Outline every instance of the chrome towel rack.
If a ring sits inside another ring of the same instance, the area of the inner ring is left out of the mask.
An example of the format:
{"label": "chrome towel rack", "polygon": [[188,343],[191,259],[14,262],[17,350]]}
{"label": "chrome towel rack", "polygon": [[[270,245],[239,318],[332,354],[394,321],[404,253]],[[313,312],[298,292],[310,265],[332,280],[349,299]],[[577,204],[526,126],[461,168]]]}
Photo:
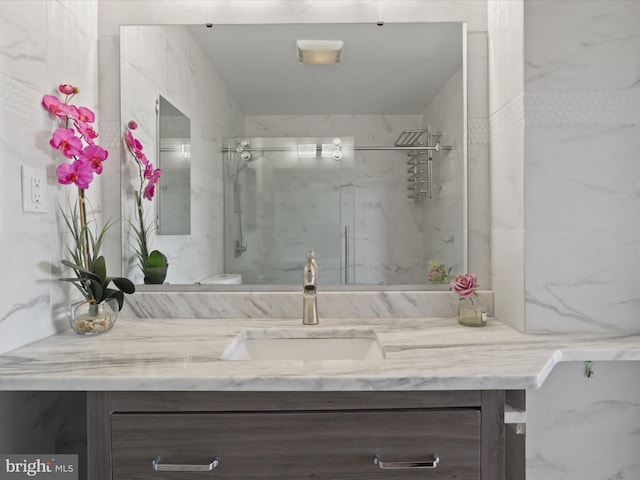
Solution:
{"label": "chrome towel rack", "polygon": [[433,156],[433,152],[439,152],[445,150],[451,150],[452,146],[441,146],[439,139],[443,133],[433,133],[426,129],[417,129],[415,130],[406,130],[401,133],[394,143],[394,147],[409,148],[407,155],[411,158],[406,162],[409,167],[407,170],[408,175],[407,180],[408,198],[413,198],[416,202],[421,197],[432,198]]}

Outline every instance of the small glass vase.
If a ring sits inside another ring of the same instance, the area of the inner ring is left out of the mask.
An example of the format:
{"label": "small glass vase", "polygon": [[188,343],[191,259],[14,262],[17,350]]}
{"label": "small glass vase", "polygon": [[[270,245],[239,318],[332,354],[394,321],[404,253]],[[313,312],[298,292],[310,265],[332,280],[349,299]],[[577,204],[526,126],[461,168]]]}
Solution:
{"label": "small glass vase", "polygon": [[474,327],[481,327],[486,325],[487,319],[487,307],[475,300],[470,298],[463,298],[459,300],[458,309],[458,323],[465,326]]}
{"label": "small glass vase", "polygon": [[71,326],[75,333],[82,335],[98,335],[106,332],[112,328],[117,319],[119,311],[118,301],[114,298],[110,298],[98,304],[92,304],[86,301],[83,301],[72,304],[69,309],[69,318]]}

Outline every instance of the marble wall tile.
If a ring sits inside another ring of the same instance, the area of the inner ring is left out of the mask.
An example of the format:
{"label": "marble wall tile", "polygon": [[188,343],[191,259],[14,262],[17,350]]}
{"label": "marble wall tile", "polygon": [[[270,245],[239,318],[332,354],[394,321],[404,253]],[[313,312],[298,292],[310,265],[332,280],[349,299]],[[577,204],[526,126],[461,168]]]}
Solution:
{"label": "marble wall tile", "polygon": [[431,198],[422,198],[424,217],[424,240],[425,260],[432,259],[439,261],[452,268],[455,273],[463,270],[464,233],[463,225],[465,212],[464,203],[465,172],[464,157],[466,149],[464,130],[464,102],[460,95],[464,87],[464,73],[461,68],[450,80],[430,104],[423,114],[423,123],[431,132],[443,134],[439,139],[443,146],[451,146],[452,149],[433,153],[433,165]]}
{"label": "marble wall tile", "polygon": [[549,331],[640,332],[637,315],[640,296],[633,284],[636,273],[634,267],[640,260],[640,230],[635,225],[619,228],[567,229],[542,230],[528,229],[526,236],[526,298],[527,332]]}
{"label": "marble wall tile", "polygon": [[640,165],[632,152],[640,151],[640,126],[636,125],[593,125],[531,126],[527,128],[525,147],[527,154],[525,183],[526,201],[526,224],[528,229],[619,229],[635,226],[640,215],[640,203],[638,199],[638,179],[640,175]]}
{"label": "marble wall tile", "polygon": [[16,0],[3,2],[0,12],[0,56],[3,65],[2,73],[14,80],[32,88],[37,91],[48,91],[50,87],[47,83],[47,38],[43,34],[47,29],[47,9],[33,1],[25,5],[26,2]]}
{"label": "marble wall tile", "polygon": [[86,472],[86,396],[84,392],[10,392],[2,391],[0,395],[0,432],[12,432],[9,436],[0,435],[0,450],[7,454],[27,454],[60,453],[79,454],[79,472]]}
{"label": "marble wall tile", "polygon": [[0,251],[12,253],[3,257],[5,271],[15,273],[2,276],[0,292],[0,352],[6,352],[48,336],[67,327],[63,324],[55,325],[52,318],[51,289],[62,288],[53,277],[54,269],[51,261],[50,242],[51,234],[0,233]]}
{"label": "marble wall tile", "polygon": [[468,118],[488,118],[488,113],[489,91],[488,84],[489,80],[488,73],[488,36],[486,31],[478,32],[469,31],[467,34],[467,112]]}
{"label": "marble wall tile", "polygon": [[525,257],[524,244],[525,234],[524,230],[500,230],[492,229],[491,234],[491,269],[492,273],[491,284],[495,294],[495,315],[502,322],[520,331],[525,331],[525,313],[524,309],[525,295],[524,289],[525,275],[524,265]]}
{"label": "marble wall tile", "polygon": [[504,109],[511,109],[506,107],[490,117],[491,129],[491,167],[490,171],[491,187],[491,221],[493,229],[522,229],[524,225],[524,163],[525,159],[524,144],[525,131],[522,111],[514,117],[520,120],[520,126],[517,125],[502,135],[493,132],[500,132],[500,124],[509,123],[513,117],[511,114],[503,115]]}
{"label": "marble wall tile", "polygon": [[[222,207],[223,203],[221,143],[224,136],[239,136],[243,130],[241,111],[220,80],[212,66],[186,29],[178,27],[130,27],[122,30],[122,48],[125,61],[121,64],[124,89],[123,118],[135,118],[139,123],[138,137],[144,145],[153,145],[155,137],[155,117],[153,106],[158,95],[163,95],[191,119],[192,140],[191,191],[191,234],[186,236],[156,236],[152,246],[168,255],[170,266],[167,281],[173,283],[192,283],[206,277],[223,271],[223,253],[220,247],[223,242]],[[130,255],[125,261],[125,273],[141,282],[142,276]],[[133,183],[124,199],[125,217],[133,218]],[[138,178],[134,163],[130,161],[126,172],[130,178]],[[147,218],[153,218],[155,205],[148,203],[145,207]],[[129,231],[125,226],[124,235],[128,239]]]}
{"label": "marble wall tile", "polygon": [[489,112],[491,116],[515,98],[522,94],[524,86],[524,68],[522,62],[524,55],[523,48],[524,14],[523,0],[511,0],[504,8],[499,10],[496,17],[492,19],[488,34],[489,52],[489,62],[488,66],[489,80]]}
{"label": "marble wall tile", "polygon": [[639,75],[640,59],[637,53],[640,49],[640,3],[634,0],[620,1],[599,0],[576,2],[572,0],[551,2],[525,1],[525,83],[527,92],[542,91],[619,90],[638,87]]}
{"label": "marble wall tile", "polygon": [[[423,222],[421,206],[406,198],[406,158],[402,153],[394,152],[358,151],[355,155],[355,198],[354,202],[355,220],[355,242],[352,252],[356,268],[355,275],[356,281],[368,283],[424,283],[424,256],[422,247],[417,239],[422,238]],[[355,144],[359,146],[391,145],[402,130],[420,127],[420,118],[416,116],[386,116],[337,115],[333,116],[246,116],[247,135],[265,136],[292,135],[333,137],[347,134],[354,137]],[[341,279],[337,272],[328,277]],[[272,248],[284,248],[281,243]],[[290,212],[292,218],[297,218],[294,212]],[[291,265],[297,271],[300,266]],[[321,255],[320,247],[315,247]],[[318,238],[313,243],[318,245]]]}
{"label": "marble wall tile", "polygon": [[[640,477],[637,453],[640,449],[640,419],[638,415],[640,392],[640,385],[638,381],[640,362],[593,362],[594,375],[587,379],[584,362],[567,362],[556,366],[540,389],[527,390],[526,475],[527,480],[546,480],[552,478],[591,480],[613,479],[630,480]],[[603,461],[593,461],[599,457]]]}

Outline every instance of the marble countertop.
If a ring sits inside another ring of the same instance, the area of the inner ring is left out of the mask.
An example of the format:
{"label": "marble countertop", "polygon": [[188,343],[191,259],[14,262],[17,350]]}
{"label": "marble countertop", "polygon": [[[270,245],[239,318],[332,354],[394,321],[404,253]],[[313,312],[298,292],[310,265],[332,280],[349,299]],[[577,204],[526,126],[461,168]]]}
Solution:
{"label": "marble countertop", "polygon": [[[302,326],[299,320],[285,319],[146,319],[120,318],[112,331],[97,337],[80,337],[70,330],[0,356],[0,390],[88,390],[271,391],[440,390],[467,389],[520,389],[540,387],[554,366],[561,361],[640,360],[640,335],[603,336],[567,334],[524,335],[493,319],[483,328],[462,327],[452,318],[321,319],[320,326]],[[219,359],[224,350],[242,330],[255,328],[336,329],[374,329],[385,352],[385,359],[371,361],[351,360],[310,361],[284,360],[254,361],[228,361]]]}

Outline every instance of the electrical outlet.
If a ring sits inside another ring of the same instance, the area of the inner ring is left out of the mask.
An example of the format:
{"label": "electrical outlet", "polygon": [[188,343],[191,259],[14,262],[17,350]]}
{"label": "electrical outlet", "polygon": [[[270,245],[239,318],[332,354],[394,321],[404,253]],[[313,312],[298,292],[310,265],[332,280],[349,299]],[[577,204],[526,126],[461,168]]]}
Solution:
{"label": "electrical outlet", "polygon": [[46,211],[46,170],[35,168],[23,165],[21,169],[22,181],[22,203],[24,212],[45,213]]}

